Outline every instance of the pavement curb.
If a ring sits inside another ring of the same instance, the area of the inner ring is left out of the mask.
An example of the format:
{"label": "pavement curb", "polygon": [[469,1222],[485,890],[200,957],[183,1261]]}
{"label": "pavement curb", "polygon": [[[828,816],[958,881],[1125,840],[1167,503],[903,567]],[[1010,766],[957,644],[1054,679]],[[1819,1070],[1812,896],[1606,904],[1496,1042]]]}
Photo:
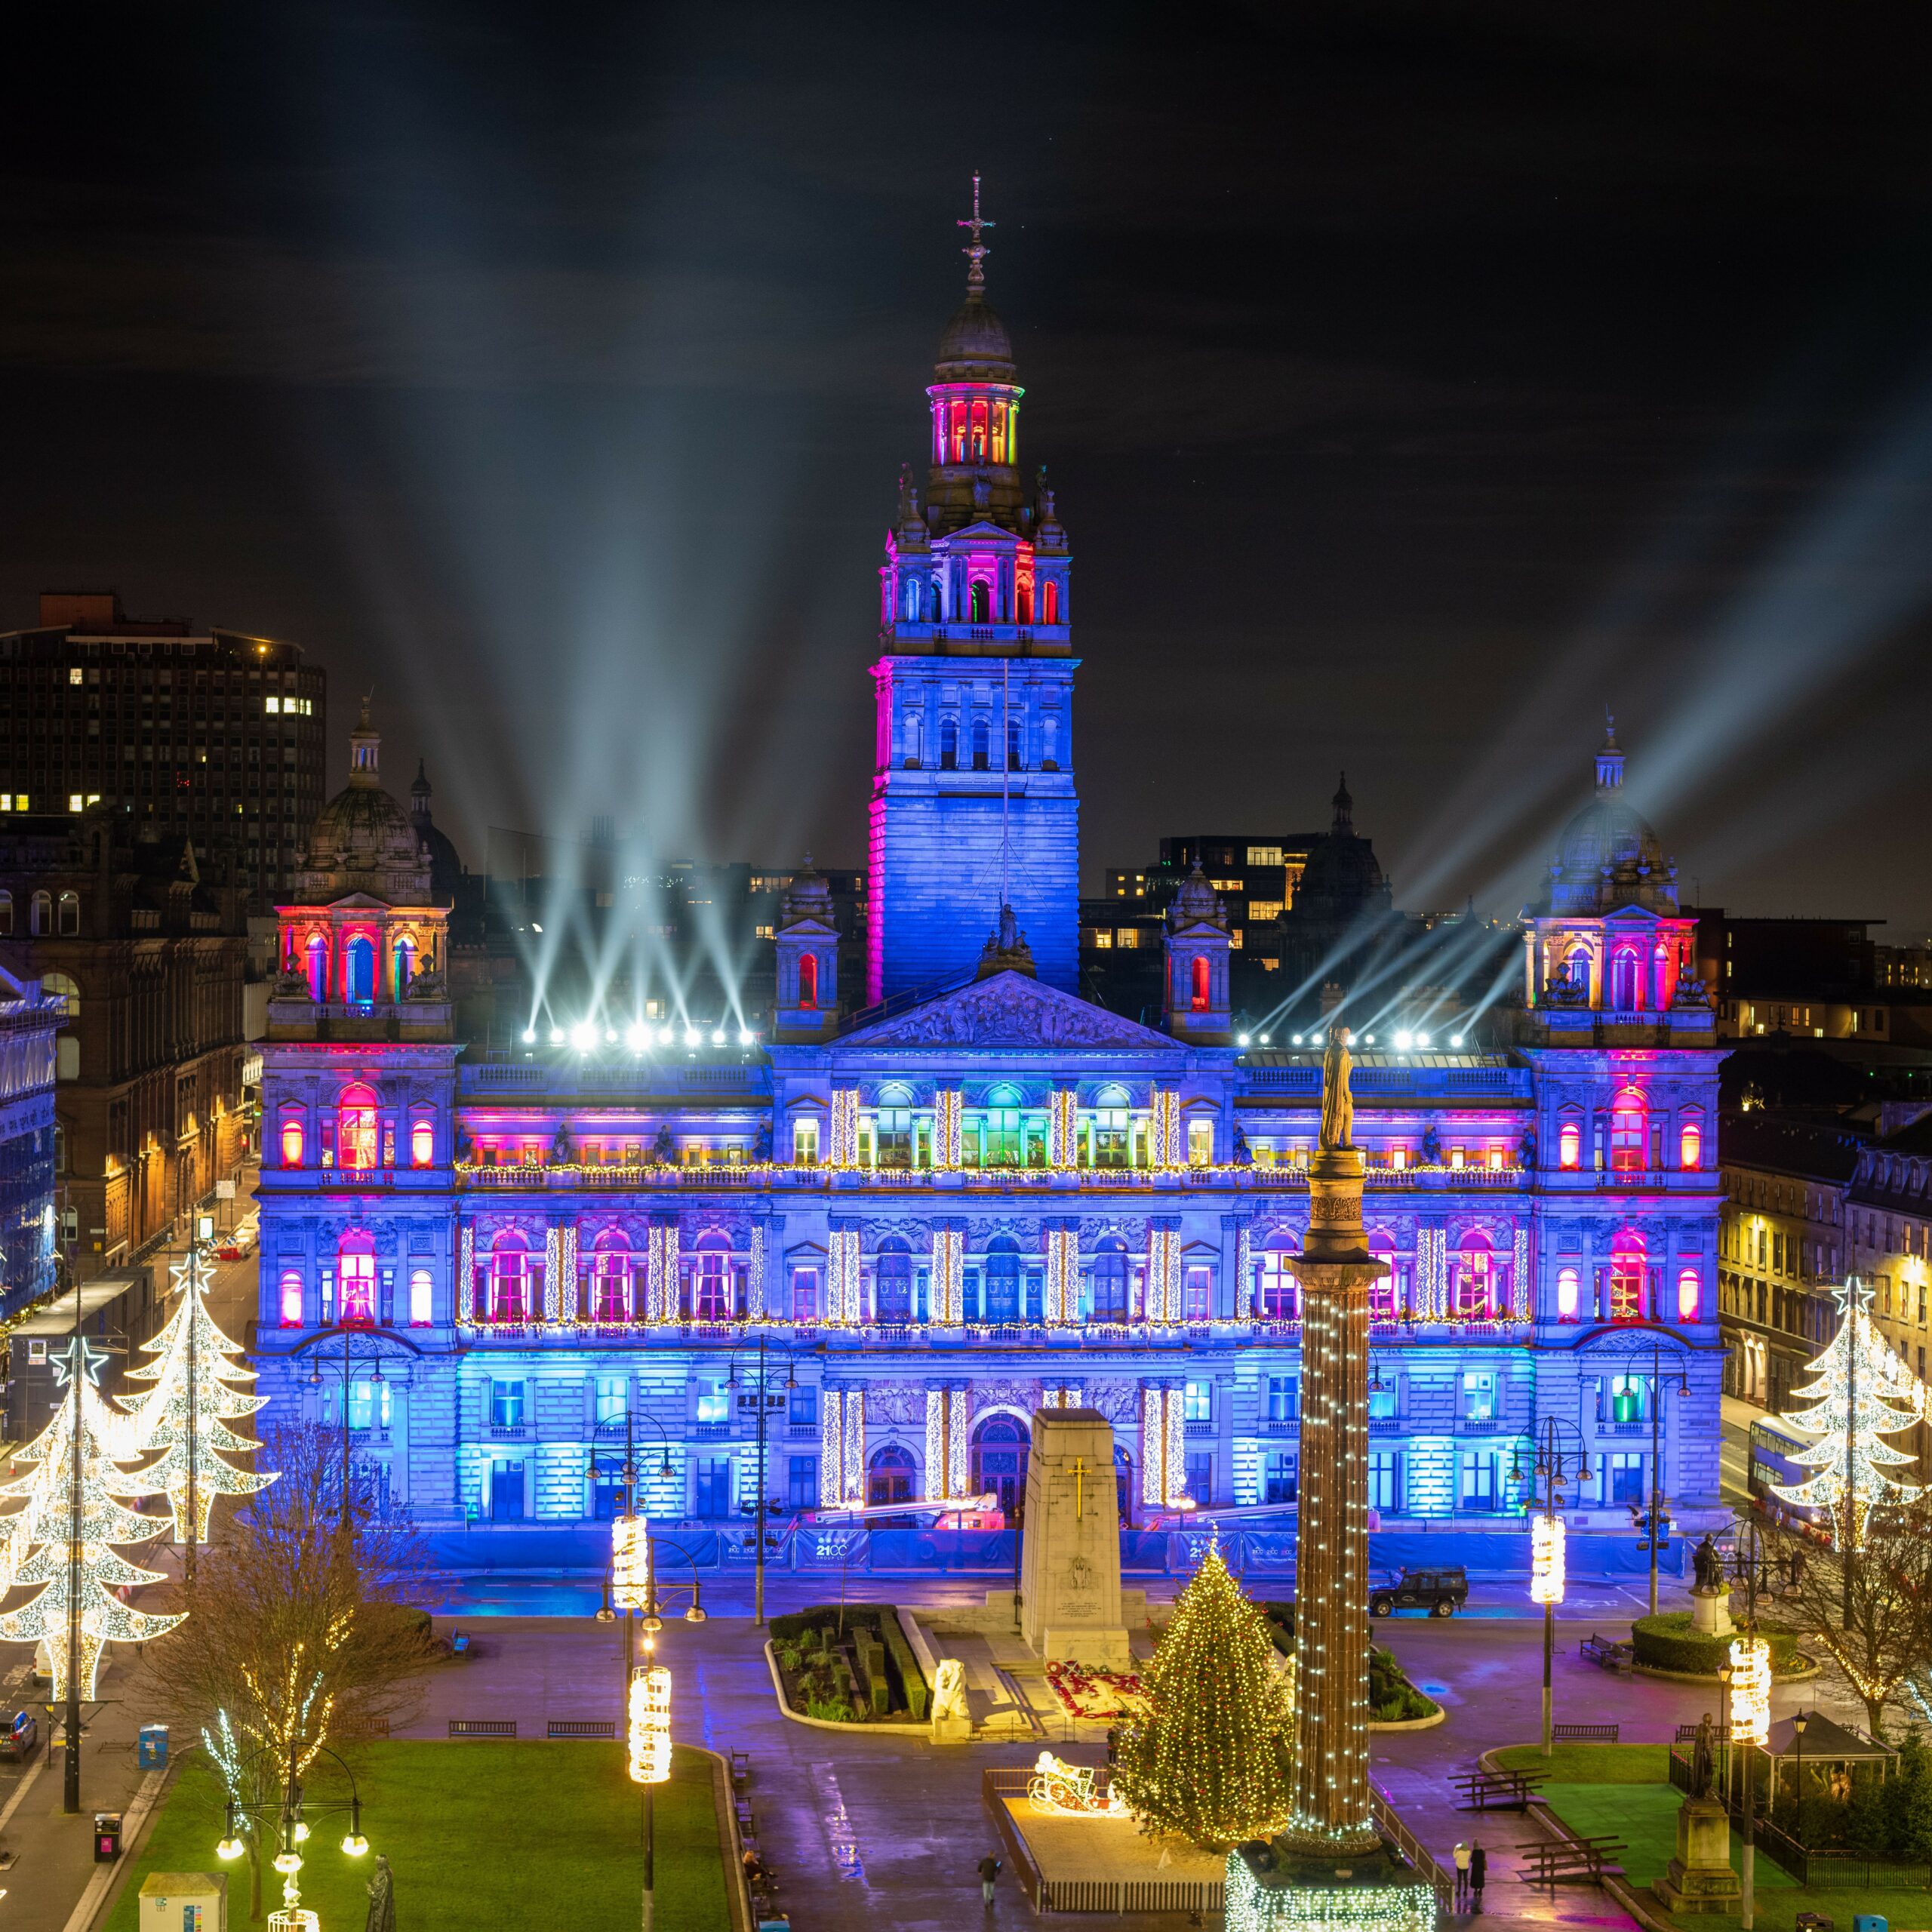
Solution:
{"label": "pavement curb", "polygon": [[149,1771],[141,1781],[123,1819],[122,1856],[112,1864],[97,1868],[66,1923],[64,1932],[88,1932],[108,1907],[109,1900],[132,1872],[134,1857],[163,1789],[172,1773],[173,1765],[165,1764]]}

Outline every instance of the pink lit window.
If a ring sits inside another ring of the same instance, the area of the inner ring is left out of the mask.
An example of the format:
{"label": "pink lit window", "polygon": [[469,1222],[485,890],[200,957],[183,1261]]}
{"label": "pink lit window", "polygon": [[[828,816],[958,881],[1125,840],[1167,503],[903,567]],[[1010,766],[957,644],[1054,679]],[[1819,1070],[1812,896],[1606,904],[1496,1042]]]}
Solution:
{"label": "pink lit window", "polygon": [[1700,1318],[1701,1298],[1701,1278],[1700,1271],[1694,1268],[1686,1268],[1681,1271],[1678,1283],[1678,1318],[1682,1323],[1694,1323]]}
{"label": "pink lit window", "polygon": [[346,1169],[373,1170],[377,1164],[378,1124],[376,1094],[367,1086],[353,1085],[343,1091],[338,1112],[339,1165]]}
{"label": "pink lit window", "polygon": [[1696,1124],[1686,1122],[1681,1128],[1680,1140],[1680,1165],[1684,1171],[1694,1171],[1701,1165],[1701,1128]]}
{"label": "pink lit window", "polygon": [[1209,962],[1204,955],[1197,955],[1192,962],[1192,1009],[1198,1012],[1209,1011],[1211,1004]]}
{"label": "pink lit window", "polygon": [[1456,1281],[1456,1315],[1463,1318],[1485,1318],[1496,1312],[1494,1300],[1496,1283],[1493,1255],[1485,1238],[1473,1233],[1464,1241]]}
{"label": "pink lit window", "polygon": [[1611,1168],[1620,1172],[1641,1171],[1644,1165],[1644,1115],[1640,1097],[1628,1091],[1619,1096],[1612,1112],[1610,1138]]}
{"label": "pink lit window", "polygon": [[1389,1272],[1369,1284],[1368,1297],[1371,1322],[1392,1322],[1397,1318],[1398,1309],[1396,1261],[1392,1238],[1378,1231],[1369,1235],[1371,1255],[1383,1263]]}
{"label": "pink lit window", "polygon": [[798,961],[798,1006],[804,1010],[815,1010],[818,1004],[818,962],[815,955],[804,953],[800,955]]}
{"label": "pink lit window", "polygon": [[1297,1255],[1291,1247],[1284,1251],[1267,1251],[1255,1257],[1255,1315],[1263,1319],[1294,1320],[1298,1314],[1298,1281],[1293,1271]]}
{"label": "pink lit window", "polygon": [[728,1253],[721,1243],[716,1247],[704,1247],[699,1254],[694,1284],[695,1301],[694,1312],[697,1319],[725,1320],[731,1315]]}
{"label": "pink lit window", "polygon": [[612,1232],[599,1237],[592,1263],[591,1290],[591,1313],[593,1321],[621,1321],[629,1319],[631,1257],[628,1243],[621,1232]]}
{"label": "pink lit window", "polygon": [[1560,1126],[1558,1134],[1558,1164],[1564,1170],[1576,1170],[1580,1164],[1581,1132],[1580,1122],[1566,1120]]}
{"label": "pink lit window", "polygon": [[281,1131],[281,1164],[285,1168],[300,1168],[303,1164],[304,1146],[303,1128],[301,1121],[296,1117],[284,1120]]}
{"label": "pink lit window", "polygon": [[411,1271],[409,1284],[409,1318],[412,1326],[429,1326],[432,1321],[432,1279],[430,1269],[420,1268]]}
{"label": "pink lit window", "polygon": [[531,1318],[530,1260],[523,1237],[514,1231],[507,1231],[497,1237],[490,1260],[488,1319],[499,1322],[518,1322]]}
{"label": "pink lit window", "polygon": [[411,1142],[412,1164],[417,1168],[427,1168],[434,1163],[434,1128],[432,1122],[426,1119],[419,1119],[412,1125]]}
{"label": "pink lit window", "polygon": [[372,1245],[365,1237],[350,1237],[344,1241],[339,1254],[342,1324],[345,1325],[374,1325],[376,1318],[375,1260]]}
{"label": "pink lit window", "polygon": [[1610,1280],[1610,1318],[1615,1322],[1637,1321],[1644,1319],[1645,1254],[1641,1237],[1629,1233],[1619,1235],[1614,1241]]}
{"label": "pink lit window", "polygon": [[303,1287],[302,1275],[297,1270],[285,1271],[279,1279],[280,1324],[285,1327],[301,1327],[303,1319]]}
{"label": "pink lit window", "polygon": [[1579,1319],[1580,1293],[1580,1272],[1575,1267],[1565,1267],[1558,1271],[1557,1280],[1557,1318],[1560,1322],[1573,1323]]}

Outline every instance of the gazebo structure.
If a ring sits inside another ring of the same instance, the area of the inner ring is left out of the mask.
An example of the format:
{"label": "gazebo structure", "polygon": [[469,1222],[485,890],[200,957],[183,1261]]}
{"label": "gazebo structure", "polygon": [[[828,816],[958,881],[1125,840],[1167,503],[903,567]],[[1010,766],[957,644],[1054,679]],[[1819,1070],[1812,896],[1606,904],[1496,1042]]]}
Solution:
{"label": "gazebo structure", "polygon": [[1887,1777],[1897,1761],[1897,1752],[1839,1724],[1817,1710],[1798,1712],[1770,1724],[1761,1754],[1770,1764],[1769,1788],[1775,1792],[1784,1790],[1788,1774],[1791,1792],[1798,1794],[1801,1772],[1813,1771],[1830,1788],[1836,1781],[1834,1773],[1848,1779],[1855,1766],[1876,1765],[1880,1778]]}

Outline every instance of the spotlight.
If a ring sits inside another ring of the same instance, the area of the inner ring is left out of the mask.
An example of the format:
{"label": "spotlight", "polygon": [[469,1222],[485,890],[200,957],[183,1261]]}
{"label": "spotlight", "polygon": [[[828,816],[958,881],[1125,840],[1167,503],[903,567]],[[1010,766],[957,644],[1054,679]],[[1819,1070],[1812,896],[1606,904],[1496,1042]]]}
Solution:
{"label": "spotlight", "polygon": [[737,1038],[740,1047],[749,1048],[755,1044],[756,1035],[749,1029],[741,1029]]}
{"label": "spotlight", "polygon": [[1271,1035],[1265,1032],[1259,1035],[1259,1043],[1265,1048],[1271,1043]]}
{"label": "spotlight", "polygon": [[1292,1035],[1292,1044],[1297,1048],[1303,1044],[1303,1035],[1299,1033]]}
{"label": "spotlight", "polygon": [[598,1030],[593,1022],[586,1020],[577,1023],[570,1030],[570,1041],[580,1054],[589,1052],[597,1044]]}
{"label": "spotlight", "polygon": [[1364,1035],[1364,1044],[1373,1045],[1375,1042],[1375,1036],[1372,1032]]}
{"label": "spotlight", "polygon": [[524,1043],[527,1044],[534,1044],[538,1038],[534,1027],[528,1027],[522,1032],[521,1038]]}
{"label": "spotlight", "polygon": [[674,1029],[670,1025],[665,1025],[660,1029],[658,1036],[660,1044],[669,1044],[672,1042],[674,1037]]}
{"label": "spotlight", "polygon": [[1242,1048],[1247,1048],[1251,1043],[1251,1035],[1244,1032],[1238,1035],[1238,1044]]}
{"label": "spotlight", "polygon": [[1452,1048],[1460,1049],[1464,1044],[1464,1036],[1459,1032],[1451,1036],[1450,1044]]}
{"label": "spotlight", "polygon": [[540,935],[543,934],[543,930],[542,926],[533,921],[531,929],[534,932]]}
{"label": "spotlight", "polygon": [[626,1043],[633,1052],[643,1052],[648,1047],[651,1036],[650,1029],[641,1022],[634,1022],[627,1028],[626,1036]]}
{"label": "spotlight", "polygon": [[685,1032],[684,1043],[688,1048],[694,1048],[700,1043],[700,1035],[697,1029],[688,1027]]}
{"label": "spotlight", "polygon": [[1414,1036],[1407,1029],[1398,1031],[1395,1036],[1395,1044],[1398,1050],[1404,1051],[1409,1049],[1414,1041]]}
{"label": "spotlight", "polygon": [[720,1028],[714,1030],[711,1037],[712,1044],[715,1046],[722,1046],[727,1043],[727,1035],[724,1029]]}
{"label": "spotlight", "polygon": [[1416,1044],[1419,1048],[1426,1049],[1430,1044],[1430,1035],[1426,1032],[1418,1032],[1416,1036]]}
{"label": "spotlight", "polygon": [[561,1026],[553,1026],[549,1031],[549,1042],[554,1045],[563,1044],[566,1037],[564,1030]]}

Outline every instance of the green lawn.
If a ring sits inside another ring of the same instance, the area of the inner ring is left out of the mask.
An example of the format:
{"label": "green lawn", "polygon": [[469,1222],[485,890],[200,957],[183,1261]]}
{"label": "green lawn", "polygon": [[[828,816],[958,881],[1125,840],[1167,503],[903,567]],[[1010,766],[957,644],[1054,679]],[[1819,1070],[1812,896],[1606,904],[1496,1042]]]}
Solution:
{"label": "green lawn", "polygon": [[1557,1744],[1546,1758],[1538,1744],[1508,1747],[1495,1752],[1496,1760],[1503,1769],[1543,1772],[1549,1780],[1571,1785],[1665,1783],[1668,1778],[1668,1746],[1662,1744]]}
{"label": "green lawn", "polygon": [[[395,1872],[398,1922],[414,1932],[466,1932],[478,1925],[521,1924],[603,1927],[636,1924],[642,1892],[641,1791],[626,1777],[622,1745],[589,1742],[395,1742],[358,1746],[353,1758],[370,1857],[351,1861],[339,1850],[346,1818],[315,1819],[300,1878],[302,1901],[337,1931],[364,1922],[368,1874],[376,1852],[387,1854]],[[657,1922],[688,1932],[729,1932],[710,1758],[679,1747],[671,1781],[655,1792]],[[246,1927],[248,1880],[245,1860],[224,1869],[213,1853],[223,1829],[223,1807],[202,1752],[186,1761],[109,1918],[106,1932],[137,1932],[140,1883],[150,1870],[229,1871],[231,1924]],[[279,1875],[263,1870],[265,1910],[281,1903]],[[319,1779],[311,1800],[324,1798]]]}

